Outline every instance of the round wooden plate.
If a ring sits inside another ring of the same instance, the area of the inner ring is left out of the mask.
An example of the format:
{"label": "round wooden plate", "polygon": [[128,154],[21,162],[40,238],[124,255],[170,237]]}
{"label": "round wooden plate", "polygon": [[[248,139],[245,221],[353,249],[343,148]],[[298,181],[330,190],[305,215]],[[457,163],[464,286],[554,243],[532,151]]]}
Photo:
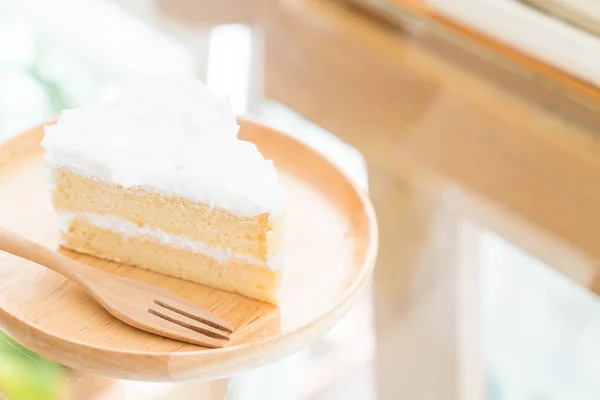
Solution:
{"label": "round wooden plate", "polygon": [[[273,159],[287,190],[287,232],[282,304],[280,308],[189,282],[63,250],[61,252],[99,269],[147,282],[164,288],[216,314],[235,326],[236,331],[228,345],[221,349],[208,349],[164,338],[135,329],[112,317],[75,285],[46,268],[0,252],[0,327],[25,346],[50,359],[76,369],[112,377],[136,380],[169,381],[225,377],[278,359],[302,348],[329,330],[346,312],[370,277],[377,252],[377,230],[374,212],[366,194],[355,186],[345,175],[315,151],[288,136],[250,121],[242,120],[240,138],[254,142],[266,158]],[[48,187],[42,167],[43,150],[39,146],[44,131],[41,125],[0,146],[0,225],[58,250],[59,237],[58,221],[50,203]]]}

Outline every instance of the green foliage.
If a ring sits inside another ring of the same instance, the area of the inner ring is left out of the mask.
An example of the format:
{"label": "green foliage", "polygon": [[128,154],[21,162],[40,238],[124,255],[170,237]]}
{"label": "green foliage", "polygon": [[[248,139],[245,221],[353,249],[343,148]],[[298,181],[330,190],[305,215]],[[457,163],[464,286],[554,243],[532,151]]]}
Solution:
{"label": "green foliage", "polygon": [[50,362],[20,345],[0,331],[0,393],[8,400],[54,400],[58,398],[60,387],[65,382],[67,375],[66,370],[60,366]]}

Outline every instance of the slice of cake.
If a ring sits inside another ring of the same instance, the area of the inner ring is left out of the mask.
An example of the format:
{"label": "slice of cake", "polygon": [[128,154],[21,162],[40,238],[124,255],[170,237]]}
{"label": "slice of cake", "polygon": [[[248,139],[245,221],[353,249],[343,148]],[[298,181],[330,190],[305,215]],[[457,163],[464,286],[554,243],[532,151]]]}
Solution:
{"label": "slice of cake", "polygon": [[46,127],[42,145],[46,150],[45,163],[50,169],[53,183],[52,200],[61,220],[63,246],[79,252],[132,265],[276,304],[282,258],[281,221],[284,194],[272,162],[264,159],[254,144],[237,139],[238,127],[234,113],[227,103],[212,96],[201,82],[165,79],[139,82],[120,92],[113,100],[90,104],[76,110],[65,111],[55,125]]}

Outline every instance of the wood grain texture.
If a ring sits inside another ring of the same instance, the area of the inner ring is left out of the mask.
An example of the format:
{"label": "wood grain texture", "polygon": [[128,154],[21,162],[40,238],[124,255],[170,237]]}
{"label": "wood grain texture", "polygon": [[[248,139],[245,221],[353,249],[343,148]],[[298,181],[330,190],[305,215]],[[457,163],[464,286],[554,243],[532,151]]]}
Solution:
{"label": "wood grain texture", "polygon": [[62,275],[83,289],[106,310],[118,319],[131,326],[166,337],[197,345],[213,348],[223,347],[224,341],[229,340],[229,334],[235,329],[226,322],[184,300],[155,286],[101,271],[60,254],[31,240],[0,227],[0,250],[48,268]]}
{"label": "wood grain texture", "polygon": [[[346,311],[368,280],[374,264],[377,246],[377,232],[374,213],[367,196],[319,154],[291,138],[252,122],[242,121],[241,138],[255,143],[266,157],[274,160],[288,193],[286,215],[287,228],[285,269],[281,308],[210,288],[132,267],[62,250],[61,253],[99,269],[161,287],[215,314],[237,329],[224,349],[206,349],[160,337],[129,327],[107,313],[81,289],[64,278],[37,265],[7,254],[0,254],[0,326],[23,345],[53,360],[83,371],[127,379],[165,381],[224,377],[272,361],[298,350],[327,331]],[[0,224],[51,248],[57,248],[59,236],[57,217],[52,209],[41,163],[43,152],[39,145],[43,128],[37,127],[0,147]]]}

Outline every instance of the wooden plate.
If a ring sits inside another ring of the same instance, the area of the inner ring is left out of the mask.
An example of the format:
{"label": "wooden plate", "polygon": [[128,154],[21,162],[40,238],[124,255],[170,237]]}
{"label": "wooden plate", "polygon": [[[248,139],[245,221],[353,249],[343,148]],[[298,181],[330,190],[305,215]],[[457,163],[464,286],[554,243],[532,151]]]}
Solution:
{"label": "wooden plate", "polygon": [[[243,120],[240,138],[254,142],[265,156],[274,160],[287,191],[287,251],[281,308],[185,281],[63,250],[61,252],[97,268],[161,286],[213,312],[234,325],[237,329],[229,345],[222,349],[207,349],[156,336],[127,326],[107,313],[80,289],[58,274],[37,265],[0,252],[0,327],[25,346],[50,359],[79,370],[124,379],[162,381],[193,379],[210,379],[227,376],[273,361],[301,349],[330,329],[349,308],[370,277],[375,261],[377,246],[377,227],[373,209],[366,194],[318,153],[288,136],[250,121]],[[50,203],[48,187],[42,167],[43,150],[39,146],[44,127],[39,126],[0,146],[0,224],[52,248],[58,248],[58,221]]]}

